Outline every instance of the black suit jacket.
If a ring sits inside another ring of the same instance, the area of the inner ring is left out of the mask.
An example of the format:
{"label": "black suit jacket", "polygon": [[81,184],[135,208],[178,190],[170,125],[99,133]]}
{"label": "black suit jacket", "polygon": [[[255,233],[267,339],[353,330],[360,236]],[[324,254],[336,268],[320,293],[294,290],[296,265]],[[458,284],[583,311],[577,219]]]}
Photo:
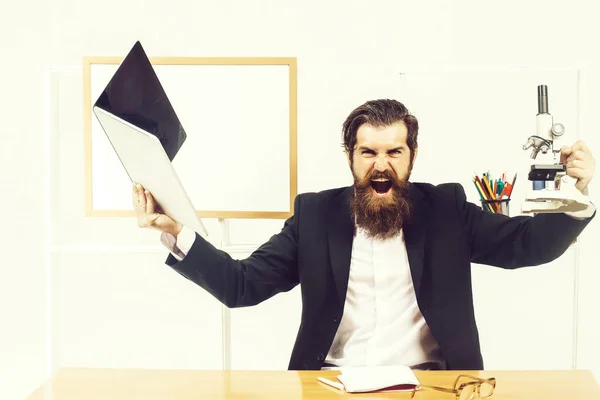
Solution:
{"label": "black suit jacket", "polygon": [[[464,190],[460,184],[433,185],[418,183],[410,183],[410,195],[413,206],[411,221],[404,227],[405,242],[418,305],[434,337],[439,344],[448,369],[481,370],[483,366],[478,332],[474,315],[471,282],[471,262],[511,269],[547,263],[562,255],[591,219],[578,220],[564,214],[541,214],[534,216],[509,217],[482,211],[480,207],[466,201]],[[289,370],[320,369],[332,343],[342,316],[349,275],[354,226],[349,210],[349,200],[353,192],[352,186],[296,196],[293,216],[286,220],[281,231],[243,260],[234,260],[226,253],[217,249],[198,235],[187,256],[180,263],[170,254],[166,263],[185,277],[199,285],[230,308],[256,305],[280,292],[288,291],[300,284],[302,300],[302,317],[289,364]]]}

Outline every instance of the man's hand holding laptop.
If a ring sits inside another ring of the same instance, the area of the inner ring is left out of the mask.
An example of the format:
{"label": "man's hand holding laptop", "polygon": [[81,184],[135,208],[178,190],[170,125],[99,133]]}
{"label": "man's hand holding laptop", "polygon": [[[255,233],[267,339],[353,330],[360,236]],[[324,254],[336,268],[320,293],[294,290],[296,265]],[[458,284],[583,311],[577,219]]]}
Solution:
{"label": "man's hand holding laptop", "polygon": [[149,191],[144,189],[140,184],[133,183],[132,194],[133,205],[138,221],[138,225],[143,228],[153,228],[161,231],[170,233],[176,237],[184,226],[166,215],[160,212],[160,208],[156,206],[152,195]]}

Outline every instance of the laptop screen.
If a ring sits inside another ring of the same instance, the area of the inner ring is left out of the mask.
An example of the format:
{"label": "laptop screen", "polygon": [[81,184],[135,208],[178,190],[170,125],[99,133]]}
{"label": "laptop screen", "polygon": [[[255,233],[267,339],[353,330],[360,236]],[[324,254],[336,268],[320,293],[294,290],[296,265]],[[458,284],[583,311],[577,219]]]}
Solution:
{"label": "laptop screen", "polygon": [[157,137],[162,145],[168,157],[172,161],[186,139],[186,134],[139,40],[129,52],[94,105],[120,118]]}

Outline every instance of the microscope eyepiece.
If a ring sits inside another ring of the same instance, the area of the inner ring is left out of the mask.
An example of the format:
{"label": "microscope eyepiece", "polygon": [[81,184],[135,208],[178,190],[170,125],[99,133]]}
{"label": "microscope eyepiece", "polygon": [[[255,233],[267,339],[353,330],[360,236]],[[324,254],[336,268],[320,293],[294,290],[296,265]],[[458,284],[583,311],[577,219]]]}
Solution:
{"label": "microscope eyepiece", "polygon": [[547,86],[545,85],[539,85],[538,88],[538,114],[548,114],[548,99]]}

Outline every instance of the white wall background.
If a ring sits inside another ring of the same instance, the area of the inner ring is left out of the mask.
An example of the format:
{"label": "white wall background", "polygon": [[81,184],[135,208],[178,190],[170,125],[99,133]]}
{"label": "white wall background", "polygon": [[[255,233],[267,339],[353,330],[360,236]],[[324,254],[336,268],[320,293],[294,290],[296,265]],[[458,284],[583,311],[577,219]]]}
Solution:
{"label": "white wall background", "polygon": [[[57,120],[52,107],[58,103],[46,95],[53,82],[49,69],[78,69],[83,55],[124,55],[135,40],[141,40],[149,54],[157,56],[288,56],[298,57],[298,192],[314,191],[347,184],[351,180],[340,147],[339,127],[350,110],[367,99],[400,96],[401,85],[397,74],[404,69],[451,66],[550,68],[576,66],[581,69],[579,135],[600,156],[597,115],[600,104],[600,55],[595,51],[600,31],[595,18],[600,10],[594,1],[551,2],[407,1],[155,1],[101,2],[58,0],[51,2],[1,2],[0,11],[1,76],[0,179],[4,227],[0,234],[4,258],[0,266],[0,399],[21,399],[56,368],[64,366],[178,368],[286,368],[299,318],[298,290],[278,296],[252,309],[225,311],[214,299],[163,265],[165,255],[155,232],[141,231],[132,219],[91,219],[83,217],[82,126],[74,120]],[[544,270],[509,274],[476,265],[476,296],[487,368],[592,368],[600,378],[600,325],[598,312],[600,272],[594,259],[600,227],[595,220],[568,253]],[[206,221],[214,239],[224,232],[228,251],[240,258],[281,228],[282,221],[231,220],[225,223]],[[445,154],[459,165],[472,146],[459,140]],[[59,101],[81,107],[82,97],[59,91]],[[418,164],[415,172],[427,177],[433,166]],[[56,224],[49,229],[45,222],[50,210]],[[506,123],[507,116],[501,113],[490,124]],[[483,319],[488,310],[497,313],[497,320]],[[596,199],[600,187],[595,181],[590,188]],[[49,143],[46,133],[59,132]]]}

